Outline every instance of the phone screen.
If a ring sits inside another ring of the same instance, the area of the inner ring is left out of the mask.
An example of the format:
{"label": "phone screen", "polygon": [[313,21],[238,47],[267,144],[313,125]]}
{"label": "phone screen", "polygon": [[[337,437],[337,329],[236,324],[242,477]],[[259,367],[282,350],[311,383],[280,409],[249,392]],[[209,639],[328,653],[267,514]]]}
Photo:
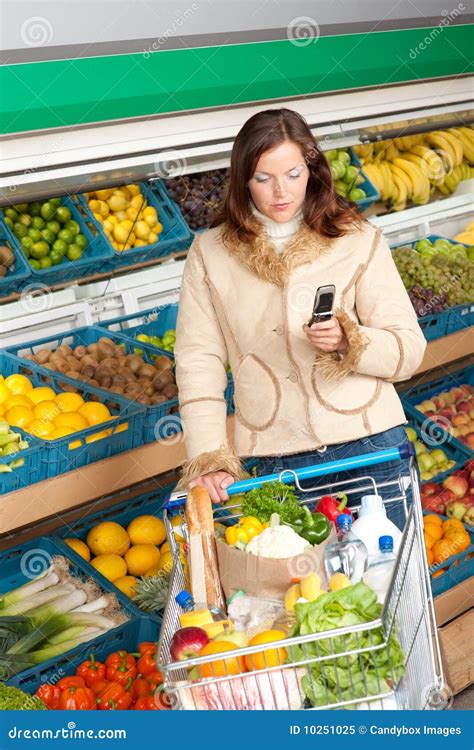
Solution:
{"label": "phone screen", "polygon": [[329,293],[325,293],[320,296],[319,302],[317,308],[317,313],[321,314],[322,313],[326,313],[331,311],[332,307],[333,298],[333,294]]}

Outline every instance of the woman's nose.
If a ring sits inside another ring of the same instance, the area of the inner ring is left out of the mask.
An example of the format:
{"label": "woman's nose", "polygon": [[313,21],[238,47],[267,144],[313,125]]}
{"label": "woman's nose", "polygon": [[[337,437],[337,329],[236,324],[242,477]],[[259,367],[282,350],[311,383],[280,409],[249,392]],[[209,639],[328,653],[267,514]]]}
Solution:
{"label": "woman's nose", "polygon": [[276,180],[275,184],[274,191],[276,195],[282,195],[284,192],[284,188],[283,184],[280,180]]}

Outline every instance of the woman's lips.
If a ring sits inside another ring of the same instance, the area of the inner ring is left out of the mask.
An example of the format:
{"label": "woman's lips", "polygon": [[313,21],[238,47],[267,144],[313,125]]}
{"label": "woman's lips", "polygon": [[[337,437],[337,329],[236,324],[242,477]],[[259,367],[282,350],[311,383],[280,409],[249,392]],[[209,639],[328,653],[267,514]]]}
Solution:
{"label": "woman's lips", "polygon": [[290,204],[291,203],[284,203],[280,204],[273,204],[273,206],[272,207],[277,209],[278,210],[283,210],[287,208]]}

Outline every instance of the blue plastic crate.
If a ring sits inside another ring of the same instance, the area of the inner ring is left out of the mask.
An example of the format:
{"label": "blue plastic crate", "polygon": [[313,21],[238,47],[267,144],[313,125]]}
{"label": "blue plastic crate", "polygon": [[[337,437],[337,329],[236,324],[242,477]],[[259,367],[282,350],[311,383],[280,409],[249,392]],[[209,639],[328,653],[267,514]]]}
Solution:
{"label": "blue plastic crate", "polygon": [[145,617],[130,621],[100,637],[90,644],[86,644],[68,652],[67,656],[57,657],[39,666],[20,673],[6,683],[15,686],[30,694],[34,694],[39,687],[46,683],[56,684],[62,677],[75,675],[77,669],[83,661],[89,659],[91,651],[99,662],[104,663],[110,653],[120,650],[125,650],[133,653],[137,652],[139,644],[144,641],[158,641],[159,635],[159,624]]}
{"label": "blue plastic crate", "polygon": [[[88,244],[79,260],[69,261],[65,255],[61,264],[38,270],[33,269],[27,261],[27,265],[30,269],[32,279],[36,282],[40,281],[50,286],[59,284],[86,276],[96,272],[103,267],[107,260],[113,257],[112,250],[104,240],[103,234],[99,234],[85,219],[74,200],[70,196],[61,198],[62,205],[70,209],[71,213],[71,219],[79,224],[81,233],[86,237]],[[20,241],[12,234],[16,252],[23,254]]]}
{"label": "blue plastic crate", "polygon": [[0,278],[0,297],[5,297],[13,293],[18,293],[29,277],[31,273],[30,267],[20,247],[18,247],[16,239],[4,221],[0,217],[0,245],[9,247],[12,251],[14,255],[14,261],[13,265],[9,267],[5,276]]}
{"label": "blue plastic crate", "polygon": [[[468,327],[474,324],[474,304],[467,303],[449,308],[441,312],[428,315],[418,318],[418,322],[427,341],[431,341],[451,334]],[[427,239],[433,242],[438,239],[446,239],[453,244],[459,244],[448,238],[444,238],[438,235],[427,235],[408,242],[397,243],[391,246],[392,251],[400,247],[409,247],[414,248],[417,242],[423,239]]]}
{"label": "blue plastic crate", "polygon": [[410,419],[408,425],[405,425],[405,428],[409,426],[415,430],[419,439],[423,441],[427,446],[430,452],[440,447],[445,453],[449,460],[456,461],[450,470],[436,474],[433,478],[425,481],[440,483],[452,473],[463,466],[466,460],[466,456],[464,452],[459,449],[455,444],[455,440],[448,432],[446,438],[440,446],[436,440],[431,444],[429,435],[421,429],[420,425],[414,419]]}
{"label": "blue plastic crate", "polygon": [[[133,499],[127,499],[113,506],[89,515],[85,518],[75,520],[55,531],[55,535],[62,541],[67,538],[76,538],[86,542],[88,532],[95,526],[105,521],[113,521],[126,528],[134,519],[141,515],[152,515],[162,519],[162,507],[175,485],[170,485],[165,488],[160,488]],[[94,568],[84,561],[84,567],[90,569],[89,573],[100,581],[102,577]],[[144,611],[130,601],[130,608],[137,615],[145,615]],[[152,619],[161,623],[163,613],[145,613]]]}
{"label": "blue plastic crate", "polygon": [[108,271],[145,262],[168,255],[174,252],[188,248],[192,242],[193,236],[175,205],[170,199],[166,191],[162,186],[160,181],[156,181],[151,189],[147,182],[139,183],[142,194],[146,200],[148,206],[152,206],[157,210],[158,218],[163,227],[157,242],[143,247],[131,248],[122,252],[115,250],[110,244],[104,232],[101,224],[93,215],[88,206],[87,198],[83,195],[77,196],[84,216],[92,223],[111,252],[103,270]]}
{"label": "blue plastic crate", "polygon": [[[63,544],[50,538],[40,537],[0,553],[0,594],[7,592],[33,579],[49,567],[52,557],[59,555],[64,556]],[[26,675],[40,672],[48,666],[56,668],[59,661],[68,662],[69,660],[67,656],[84,647],[80,646],[68,652],[62,657],[46,662],[42,665],[18,674],[12,678],[10,684],[17,684]],[[70,549],[71,554],[69,558],[70,564],[69,569],[71,574],[75,577],[85,580],[92,577],[90,570],[85,568],[83,559]],[[132,614],[128,598],[112,586],[106,579],[102,579],[99,584],[105,592],[115,594],[123,611],[131,618]],[[114,640],[114,636],[119,628],[115,628],[94,641],[96,643],[103,642],[108,643]],[[85,647],[90,650],[91,645]]]}
{"label": "blue plastic crate", "polygon": [[[12,431],[20,434],[21,439],[27,440],[29,444],[28,448],[8,456],[0,456],[0,467],[9,465],[18,460],[23,460],[23,466],[15,468],[10,472],[6,471],[0,471],[0,494],[5,494],[30,485],[40,481],[42,477],[41,472],[41,456],[42,446],[41,442],[32,436],[28,435],[19,428],[15,427]],[[3,419],[4,418],[0,418],[0,423]]]}
{"label": "blue plastic crate", "polygon": [[[137,447],[142,444],[144,410],[136,404],[79,381],[72,380],[52,371],[34,365],[31,361],[18,359],[10,354],[2,353],[0,357],[0,373],[6,376],[16,373],[21,373],[28,377],[35,387],[48,385],[58,392],[65,389],[74,389],[83,396],[85,401],[98,401],[107,405],[114,418],[113,422],[107,422],[78,431],[65,437],[52,440],[37,438],[42,446],[40,454],[41,460],[40,480],[47,479]],[[94,441],[94,436],[107,429],[113,429],[112,434]],[[70,444],[79,444],[72,449],[69,448]]]}
{"label": "blue plastic crate", "polygon": [[[118,344],[122,344],[127,354],[132,354],[135,348],[139,348],[146,363],[152,364],[157,355],[157,348],[139,342],[139,347],[134,339],[128,338],[118,334],[110,333],[106,334],[103,328],[91,326],[77,329],[73,332],[58,334],[35,341],[20,345],[8,347],[5,351],[18,358],[25,353],[33,353],[43,348],[54,350],[60,345],[65,344],[69,345],[73,348],[79,345],[88,345],[96,342],[106,335]],[[178,399],[174,398],[156,405],[142,405],[132,401],[121,395],[120,398],[127,403],[133,403],[142,410],[144,416],[140,443],[150,443],[176,434],[182,431],[181,421],[177,413],[178,407]],[[117,394],[106,390],[96,389],[103,394],[102,398],[107,397],[114,400]],[[65,376],[61,376],[63,381],[71,383],[78,383]],[[173,362],[172,355],[166,351],[160,352]]]}
{"label": "blue plastic crate", "polygon": [[415,407],[423,401],[427,400],[443,391],[466,384],[474,388],[474,367],[467,367],[452,373],[443,375],[434,380],[414,387],[400,394],[405,413],[419,425],[423,425],[424,430],[435,439],[439,435],[441,445],[448,441],[459,451],[468,457],[472,457],[474,453],[469,447],[446,431],[443,427],[426,416]]}
{"label": "blue plastic crate", "polygon": [[[450,557],[442,563],[438,564],[430,565],[431,585],[433,596],[438,596],[465,580],[474,576],[474,534],[471,528],[466,525],[466,529],[470,535],[471,539],[471,543],[467,549]],[[432,578],[439,571],[444,571],[444,573],[438,577]],[[444,521],[448,520],[446,516],[439,516]],[[428,516],[428,512],[423,514]]]}
{"label": "blue plastic crate", "polygon": [[[141,348],[141,342],[135,341],[137,335],[142,333],[152,336],[162,337],[166,330],[176,327],[178,311],[178,303],[173,303],[162,307],[157,307],[104,321],[99,323],[100,327],[106,328],[109,332],[114,333],[118,336],[123,336],[135,342],[135,347]],[[232,373],[227,372],[227,386],[224,393],[224,397],[226,401],[228,416],[234,412],[234,384]],[[166,351],[152,345],[148,345],[161,354],[170,354]]]}
{"label": "blue plastic crate", "polygon": [[353,149],[349,148],[348,150],[351,157],[351,164],[361,169],[361,176],[364,177],[364,181],[355,187],[361,188],[366,193],[366,197],[355,202],[362,212],[368,209],[371,205],[380,200],[380,194],[372,183],[365,174],[360,161]]}

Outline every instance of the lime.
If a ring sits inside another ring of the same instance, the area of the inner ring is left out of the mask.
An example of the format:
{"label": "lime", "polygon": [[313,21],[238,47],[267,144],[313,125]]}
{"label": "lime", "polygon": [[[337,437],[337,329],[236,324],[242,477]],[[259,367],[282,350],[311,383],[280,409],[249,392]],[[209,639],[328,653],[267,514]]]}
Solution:
{"label": "lime", "polygon": [[40,269],[40,265],[39,261],[34,259],[30,259],[29,261],[30,265],[33,269],[38,270]]}
{"label": "lime", "polygon": [[35,217],[33,217],[32,222],[32,226],[37,229],[41,229],[44,227],[45,223],[44,219],[39,216]]}
{"label": "lime", "polygon": [[61,205],[59,206],[58,206],[56,210],[56,214],[55,218],[61,223],[63,224],[71,220],[71,211],[66,207]]}
{"label": "lime", "polygon": [[34,243],[42,240],[42,238],[40,230],[32,227],[30,227],[27,231],[28,236],[32,238]]}
{"label": "lime", "polygon": [[14,223],[13,230],[16,236],[21,239],[22,238],[27,235],[29,230],[28,229],[24,224],[19,221]]}
{"label": "lime", "polygon": [[349,193],[348,197],[351,201],[355,202],[364,199],[366,196],[365,192],[362,189],[358,188],[353,188]]}
{"label": "lime", "polygon": [[68,245],[73,242],[73,236],[69,229],[62,229],[58,234],[58,239],[65,241]]}
{"label": "lime", "polygon": [[50,260],[51,258],[52,265],[59,265],[63,260],[63,254],[57,251],[53,250],[52,250],[49,256]]}
{"label": "lime", "polygon": [[78,223],[73,220],[69,220],[65,226],[65,228],[69,230],[74,236],[78,235],[80,231],[80,227]]}
{"label": "lime", "polygon": [[50,202],[45,202],[41,207],[41,216],[44,220],[48,220],[52,219],[55,215],[56,211],[56,206]]}
{"label": "lime", "polygon": [[28,251],[30,250],[34,243],[32,238],[28,236],[26,236],[21,239],[21,244],[23,249]]}
{"label": "lime", "polygon": [[61,201],[63,200],[59,197],[57,197],[49,200],[49,202],[56,206],[56,207],[61,206]]}
{"label": "lime", "polygon": [[32,224],[32,219],[30,215],[25,213],[25,214],[20,215],[19,222],[23,224],[28,227]]}
{"label": "lime", "polygon": [[10,217],[5,217],[5,222],[7,226],[11,229],[13,229],[14,222],[13,221]]}
{"label": "lime", "polygon": [[52,262],[51,258],[48,256],[44,257],[40,260],[40,268],[42,269],[51,267],[53,265]]}
{"label": "lime", "polygon": [[44,258],[48,255],[49,251],[49,246],[47,242],[39,241],[34,243],[30,250],[30,253],[33,258],[39,260]]}
{"label": "lime", "polygon": [[346,167],[345,173],[342,178],[345,183],[350,184],[355,182],[359,174],[359,170],[354,166],[350,165]]}
{"label": "lime", "polygon": [[19,218],[19,213],[12,208],[6,208],[4,212],[5,216],[9,217],[13,222],[17,221]]}
{"label": "lime", "polygon": [[80,247],[73,243],[72,242],[69,246],[66,254],[68,259],[71,261],[75,261],[80,259],[82,254],[82,251]]}
{"label": "lime", "polygon": [[58,221],[54,220],[53,220],[46,222],[46,227],[44,228],[50,229],[56,235],[60,230],[61,226]]}
{"label": "lime", "polygon": [[55,242],[56,238],[56,237],[55,233],[51,230],[46,228],[40,231],[43,239],[51,245]]}
{"label": "lime", "polygon": [[29,212],[31,216],[40,216],[41,210],[41,203],[36,201],[29,204]]}
{"label": "lime", "polygon": [[82,234],[77,234],[74,238],[74,243],[79,246],[82,250],[86,248],[88,243],[86,237]]}
{"label": "lime", "polygon": [[350,155],[346,150],[342,149],[338,151],[338,160],[344,164],[346,166],[350,165],[351,157]]}
{"label": "lime", "polygon": [[63,240],[61,239],[57,239],[54,243],[52,247],[53,251],[54,251],[63,255],[67,252],[68,247],[67,243]]}
{"label": "lime", "polygon": [[20,203],[22,204],[17,204],[12,207],[19,213],[23,213],[27,211],[28,209],[28,204],[26,203]]}

